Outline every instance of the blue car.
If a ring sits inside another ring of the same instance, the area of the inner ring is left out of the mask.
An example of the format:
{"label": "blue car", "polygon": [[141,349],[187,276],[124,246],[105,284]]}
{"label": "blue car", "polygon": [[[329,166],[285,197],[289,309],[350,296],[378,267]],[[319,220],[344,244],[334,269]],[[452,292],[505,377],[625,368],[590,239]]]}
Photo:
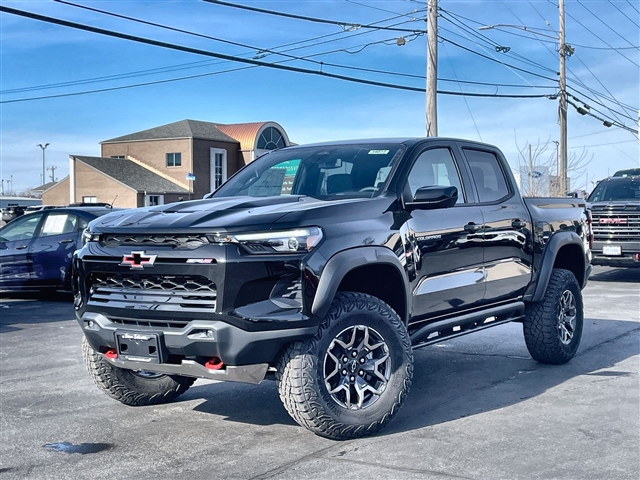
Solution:
{"label": "blue car", "polygon": [[81,234],[90,221],[113,210],[107,207],[98,206],[94,207],[82,207],[60,208],[31,213],[20,217],[0,228],[0,290],[33,290],[70,289],[70,271],[74,251],[81,246]]}

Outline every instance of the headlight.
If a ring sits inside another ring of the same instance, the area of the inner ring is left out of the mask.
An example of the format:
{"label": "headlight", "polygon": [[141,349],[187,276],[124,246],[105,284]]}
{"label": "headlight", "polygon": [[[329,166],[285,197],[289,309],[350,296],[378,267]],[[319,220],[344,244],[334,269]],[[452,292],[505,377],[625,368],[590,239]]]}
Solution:
{"label": "headlight", "polygon": [[316,227],[307,227],[293,230],[251,233],[247,233],[232,235],[214,235],[213,240],[217,243],[236,243],[241,245],[249,252],[255,254],[294,253],[304,253],[310,251],[319,244],[322,238],[322,232],[320,228]]}
{"label": "headlight", "polygon": [[100,240],[100,236],[101,235],[90,232],[87,228],[83,230],[81,241],[82,246],[84,246],[89,242],[97,242]]}

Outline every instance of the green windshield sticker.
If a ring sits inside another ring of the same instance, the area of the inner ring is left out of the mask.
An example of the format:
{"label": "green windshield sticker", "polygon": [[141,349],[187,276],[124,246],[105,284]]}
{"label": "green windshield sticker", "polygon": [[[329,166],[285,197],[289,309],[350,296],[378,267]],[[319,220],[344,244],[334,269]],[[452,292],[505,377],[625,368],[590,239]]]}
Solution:
{"label": "green windshield sticker", "polygon": [[294,159],[276,164],[273,168],[281,169],[282,168],[286,169],[285,175],[289,176],[290,175],[295,175],[300,165],[301,159]]}
{"label": "green windshield sticker", "polygon": [[367,153],[370,155],[384,155],[389,153],[389,150],[371,150]]}

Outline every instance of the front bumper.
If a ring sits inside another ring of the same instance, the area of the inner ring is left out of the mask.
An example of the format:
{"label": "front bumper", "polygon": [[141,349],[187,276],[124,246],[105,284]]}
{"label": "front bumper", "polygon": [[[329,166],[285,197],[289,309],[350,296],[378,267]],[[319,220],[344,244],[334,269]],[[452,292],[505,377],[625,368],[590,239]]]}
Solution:
{"label": "front bumper", "polygon": [[[103,354],[110,350],[117,350],[116,333],[131,333],[158,334],[163,363],[146,363],[130,360],[121,354],[116,358],[104,358],[115,366],[128,369],[212,379],[253,383],[259,383],[265,376],[268,366],[272,364],[278,353],[287,343],[313,336],[317,331],[317,327],[311,327],[255,332],[249,332],[220,321],[202,321],[194,320],[182,329],[168,329],[162,330],[151,327],[124,328],[100,313],[87,312],[77,318],[88,342],[95,351]],[[207,369],[204,364],[213,357],[221,359],[224,365],[223,369]]]}
{"label": "front bumper", "polygon": [[[616,267],[640,267],[640,242],[635,241],[631,242],[599,241],[595,241],[592,251],[593,252],[592,265]],[[604,248],[611,246],[619,246],[621,251],[621,255],[605,255],[603,252]]]}

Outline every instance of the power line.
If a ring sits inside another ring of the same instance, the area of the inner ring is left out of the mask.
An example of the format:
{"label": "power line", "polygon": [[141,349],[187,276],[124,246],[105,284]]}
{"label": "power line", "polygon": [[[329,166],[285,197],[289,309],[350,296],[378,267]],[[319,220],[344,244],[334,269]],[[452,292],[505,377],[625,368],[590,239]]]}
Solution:
{"label": "power line", "polygon": [[551,81],[555,83],[557,80],[549,77],[532,72],[496,59],[473,50],[446,38],[440,37],[442,40],[469,52],[481,57],[519,71],[547,80]]}
{"label": "power line", "polygon": [[597,132],[594,132],[586,134],[578,135],[573,137],[569,137],[568,140],[569,140],[586,137],[597,135],[605,133],[610,133],[614,130],[606,129],[608,130],[601,130]]}
{"label": "power line", "polygon": [[[470,107],[466,98],[467,97],[463,97],[464,101],[473,123],[479,138],[481,142],[483,141],[474,117]],[[445,52],[447,59],[456,79],[457,79],[457,74],[454,67],[449,55],[446,49],[446,45],[443,44],[443,51]],[[462,88],[460,84],[457,85],[462,93]]]}
{"label": "power line", "polygon": [[625,1],[640,15],[640,10],[639,10],[628,0]]}
{"label": "power line", "polygon": [[[636,121],[636,119],[624,113],[614,110],[597,100],[581,92],[581,95],[600,106],[608,109],[611,113],[620,115],[620,116],[628,119],[634,122]],[[586,104],[584,101],[567,92],[567,95],[571,96],[574,100],[579,101]],[[574,90],[576,90],[572,87],[568,87]]]}
{"label": "power line", "polygon": [[591,111],[577,105],[570,100],[567,100],[567,103],[571,105],[581,114],[590,116],[599,120],[604,124],[608,126],[616,126],[632,133],[637,136],[638,135],[638,131],[616,121],[609,118],[604,118],[594,114]]}
{"label": "power line", "polygon": [[581,0],[577,0],[578,5],[579,4],[586,10],[601,23],[606,26],[606,27],[617,35],[630,45],[633,47],[633,44],[618,32],[605,22],[583,3],[582,2]]}
{"label": "power line", "polygon": [[[621,53],[619,48],[614,47],[599,36],[577,19],[568,12],[565,12],[567,16],[568,16],[590,33],[601,41],[625,59],[630,62],[634,65],[640,68],[640,65]],[[546,0],[552,4],[551,0]]]}
{"label": "power line", "polygon": [[640,28],[640,25],[637,23],[631,18],[613,2],[610,0],[607,1],[615,8],[624,16],[630,21],[637,27]]}
{"label": "power line", "polygon": [[608,143],[596,144],[588,145],[584,145],[572,147],[568,147],[568,148],[573,149],[580,148],[599,147],[599,146],[616,145],[626,143],[636,142],[636,140],[629,140],[627,141],[614,142]]}
{"label": "power line", "polygon": [[[0,11],[37,20],[90,32],[145,44],[174,50],[244,63],[256,66],[261,66],[300,73],[304,73],[328,77],[357,83],[411,91],[424,92],[425,88],[420,88],[374,81],[341,75],[266,62],[192,48],[149,39],[86,25],[15,9],[0,5]],[[438,93],[447,95],[502,98],[553,98],[555,95],[535,94],[491,94],[464,92],[438,91]],[[33,99],[17,99],[0,102],[1,103],[11,103]],[[72,94],[63,94],[58,96],[69,96]]]}
{"label": "power line", "polygon": [[261,13],[277,16],[302,20],[318,23],[337,25],[344,29],[346,31],[364,28],[379,30],[387,30],[414,33],[426,33],[426,30],[418,30],[402,29],[391,27],[376,26],[372,24],[362,24],[324,19],[319,18],[293,14],[243,5],[221,1],[222,0],[203,0],[203,1],[214,4],[246,10]]}
{"label": "power line", "polygon": [[343,0],[349,3],[376,10],[394,14],[396,15],[410,17],[412,13],[419,13],[417,12],[426,10],[425,8],[417,9],[410,13],[408,14],[400,14],[396,12],[385,9],[371,5],[362,3],[352,0]]}

